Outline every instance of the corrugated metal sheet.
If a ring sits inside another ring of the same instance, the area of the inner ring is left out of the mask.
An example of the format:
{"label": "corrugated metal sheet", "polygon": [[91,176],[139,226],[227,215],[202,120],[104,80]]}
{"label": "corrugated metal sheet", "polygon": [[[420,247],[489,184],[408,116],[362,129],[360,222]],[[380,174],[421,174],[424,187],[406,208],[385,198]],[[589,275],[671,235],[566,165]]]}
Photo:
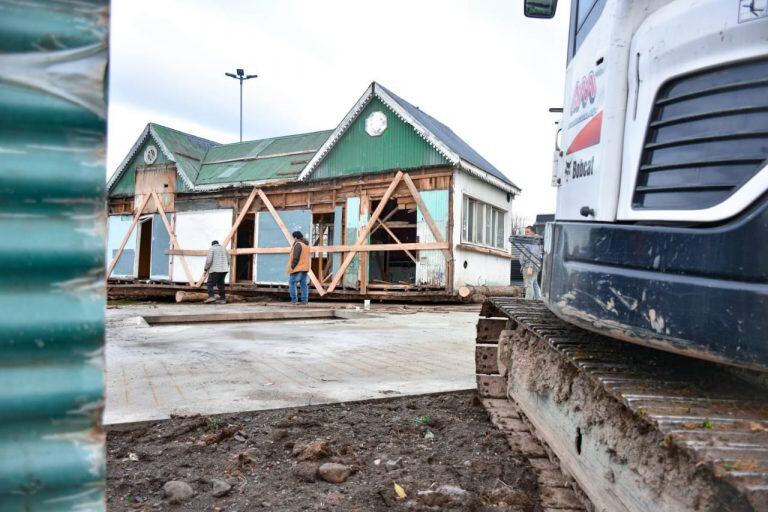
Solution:
{"label": "corrugated metal sheet", "polygon": [[201,169],[195,181],[195,185],[204,185],[282,179],[294,179],[332,131],[315,132],[218,146],[210,150],[205,158]]}
{"label": "corrugated metal sheet", "polygon": [[[416,280],[417,284],[436,287],[444,287],[446,283],[446,274],[445,257],[440,250],[419,250],[419,262],[416,269]],[[447,230],[449,215],[449,190],[431,190],[420,192],[421,197],[444,239],[447,240]],[[436,240],[424,218],[421,208],[417,208],[417,235],[419,242],[435,242]]]}
{"label": "corrugated metal sheet", "polygon": [[[311,180],[376,172],[394,169],[407,169],[446,164],[447,160],[421,138],[412,127],[401,120],[379,98],[374,98],[363,110],[310,177]],[[365,121],[370,114],[377,111],[383,112],[387,118],[387,128],[380,136],[372,137],[365,130]]]}
{"label": "corrugated metal sheet", "polygon": [[104,436],[100,426],[104,390],[103,371],[105,230],[104,203],[106,107],[103,96],[107,55],[108,9],[107,1],[71,2],[48,0],[18,2],[1,0],[0,9],[0,219],[0,310],[0,511],[43,510],[104,511]]}
{"label": "corrugated metal sheet", "polygon": [[[259,254],[256,258],[256,282],[262,284],[288,284],[288,276],[286,269],[288,258],[288,254]],[[269,212],[259,212],[258,217],[257,247],[263,248],[270,247],[284,247],[288,244],[283,233]],[[311,228],[312,216],[311,210],[288,210],[277,212],[290,233],[299,230],[308,237]]]}
{"label": "corrugated metal sheet", "polygon": [[[362,225],[360,211],[360,197],[349,197],[346,202],[345,221],[346,226],[345,233],[345,243],[350,245],[354,244],[357,239],[359,230]],[[343,286],[353,288],[358,286],[360,266],[360,255],[359,253],[354,256],[346,270],[342,279]]]}

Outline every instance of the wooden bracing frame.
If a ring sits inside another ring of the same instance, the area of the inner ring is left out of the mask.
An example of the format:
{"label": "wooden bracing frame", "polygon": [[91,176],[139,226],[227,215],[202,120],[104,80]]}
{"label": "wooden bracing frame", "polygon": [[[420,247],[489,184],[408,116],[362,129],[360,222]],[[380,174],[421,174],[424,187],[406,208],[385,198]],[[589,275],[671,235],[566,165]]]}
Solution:
{"label": "wooden bracing frame", "polygon": [[[411,251],[416,250],[441,250],[445,257],[446,265],[452,265],[452,254],[449,246],[425,205],[414,182],[408,174],[399,171],[389,185],[364,227],[360,230],[354,243],[350,245],[326,246],[310,246],[310,253],[345,253],[341,266],[335,271],[327,290],[313,272],[309,270],[309,278],[320,296],[335,290],[356,254],[361,253],[384,251],[404,251],[416,264],[417,260]],[[380,220],[381,214],[400,182],[404,183],[422,214],[436,242],[401,243],[385,223],[392,213]],[[254,187],[243,205],[230,230],[222,242],[223,247],[231,241],[257,196],[269,212],[285,237],[288,245],[284,247],[229,249],[229,254],[234,255],[261,254],[289,254],[293,238],[266,194],[259,188]],[[208,250],[185,250],[181,248],[166,218],[156,192],[146,196],[135,215],[134,220],[125,236],[121,245],[107,272],[107,278],[111,273],[150,198],[155,200],[165,226],[171,238],[172,246],[167,254],[179,256],[187,278],[191,286],[200,287],[205,277],[205,273],[198,282],[192,278],[184,256],[205,256]],[[369,244],[364,242],[368,236],[379,228],[384,228],[397,243],[391,244]]]}

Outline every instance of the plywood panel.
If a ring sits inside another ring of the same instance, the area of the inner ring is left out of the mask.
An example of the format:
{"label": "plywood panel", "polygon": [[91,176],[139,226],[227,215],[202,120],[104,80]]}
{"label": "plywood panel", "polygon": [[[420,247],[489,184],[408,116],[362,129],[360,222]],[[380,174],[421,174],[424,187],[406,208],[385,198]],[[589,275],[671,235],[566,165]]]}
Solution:
{"label": "plywood panel", "polygon": [[[444,287],[446,283],[446,270],[445,257],[440,250],[419,250],[419,262],[416,269],[416,280],[417,284],[434,287]],[[447,239],[447,230],[449,214],[449,190],[431,190],[419,192],[421,197],[444,239]],[[421,210],[417,208],[417,236],[419,242],[436,242],[435,238],[425,220]]]}
{"label": "plywood panel", "polygon": [[[163,208],[166,213],[174,212],[175,208],[176,173],[173,166],[162,166],[143,166],[138,168],[136,172],[135,199],[135,204],[140,204],[145,194],[150,194],[153,190],[157,192],[163,204]],[[157,209],[153,201],[149,201],[144,213],[156,213]]]}
{"label": "plywood panel", "polygon": [[[114,215],[108,217],[108,228],[106,259],[107,265],[110,264],[117,252],[125,235],[133,220],[133,215]],[[121,255],[110,276],[111,277],[135,277],[136,230],[134,229]]]}
{"label": "plywood panel", "polygon": [[[206,250],[211,246],[211,241],[216,240],[222,241],[231,228],[233,221],[233,211],[229,209],[214,210],[189,212],[176,212],[175,232],[181,248],[193,250]],[[185,256],[186,260],[194,279],[199,279],[203,272],[205,256]],[[173,265],[173,282],[187,282],[179,256],[174,256]],[[227,274],[227,283],[230,278]]]}
{"label": "plywood panel", "polygon": [[[288,284],[288,275],[285,269],[288,261],[288,254],[260,254],[257,259],[256,272],[256,282],[260,284]],[[269,212],[260,212],[258,219],[258,226],[257,230],[258,236],[257,247],[285,247],[289,245],[283,233]],[[299,230],[308,238],[311,226],[312,213],[310,209],[306,210],[291,210],[278,212],[281,219],[290,233]]]}

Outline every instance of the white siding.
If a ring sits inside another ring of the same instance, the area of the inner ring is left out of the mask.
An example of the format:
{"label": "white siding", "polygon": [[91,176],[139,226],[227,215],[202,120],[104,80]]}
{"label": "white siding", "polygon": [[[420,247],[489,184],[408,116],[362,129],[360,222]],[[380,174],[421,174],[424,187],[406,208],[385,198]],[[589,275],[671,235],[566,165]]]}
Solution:
{"label": "white siding", "polygon": [[[233,223],[233,209],[218,209],[214,210],[183,212],[177,212],[175,222],[175,232],[180,248],[188,250],[205,250],[209,248],[213,239],[221,242],[228,233]],[[203,273],[205,256],[186,256],[185,259],[190,269],[193,279],[199,280]],[[172,281],[177,282],[188,282],[179,256],[173,256],[173,274]],[[227,283],[230,277],[228,273]]]}
{"label": "white siding", "polygon": [[[499,189],[464,172],[458,170],[454,175],[453,222],[454,270],[454,289],[464,285],[509,285],[510,267],[510,259],[463,250],[457,247],[462,241],[462,199],[465,194],[505,211],[504,232],[504,252],[510,252],[509,238],[512,220],[512,195],[507,201],[507,192]],[[467,267],[463,268],[466,261]]]}

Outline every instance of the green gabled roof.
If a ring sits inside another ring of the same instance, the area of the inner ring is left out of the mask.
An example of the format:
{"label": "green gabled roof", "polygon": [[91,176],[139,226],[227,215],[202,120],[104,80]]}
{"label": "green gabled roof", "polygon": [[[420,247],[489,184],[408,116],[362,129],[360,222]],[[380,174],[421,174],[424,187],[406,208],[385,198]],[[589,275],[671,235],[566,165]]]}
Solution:
{"label": "green gabled roof", "polygon": [[294,180],[333,130],[328,130],[229,144],[221,144],[154,123],[149,123],[124,160],[108,182],[108,191],[112,191],[147,140],[152,138],[169,161],[175,162],[179,177],[189,191],[213,190],[229,186],[235,186],[281,180]]}
{"label": "green gabled roof", "polygon": [[333,130],[320,131],[217,146],[210,149],[203,160],[202,166],[195,182],[195,189],[202,190],[214,188],[227,184],[247,183],[280,180],[295,179],[317,150]]}
{"label": "green gabled roof", "polygon": [[112,191],[115,186],[129,167],[139,151],[150,136],[155,141],[167,159],[175,163],[180,178],[189,189],[193,189],[203,159],[210,148],[219,145],[219,143],[202,138],[154,123],[148,123],[142,133],[118,168],[108,182],[108,191]]}

